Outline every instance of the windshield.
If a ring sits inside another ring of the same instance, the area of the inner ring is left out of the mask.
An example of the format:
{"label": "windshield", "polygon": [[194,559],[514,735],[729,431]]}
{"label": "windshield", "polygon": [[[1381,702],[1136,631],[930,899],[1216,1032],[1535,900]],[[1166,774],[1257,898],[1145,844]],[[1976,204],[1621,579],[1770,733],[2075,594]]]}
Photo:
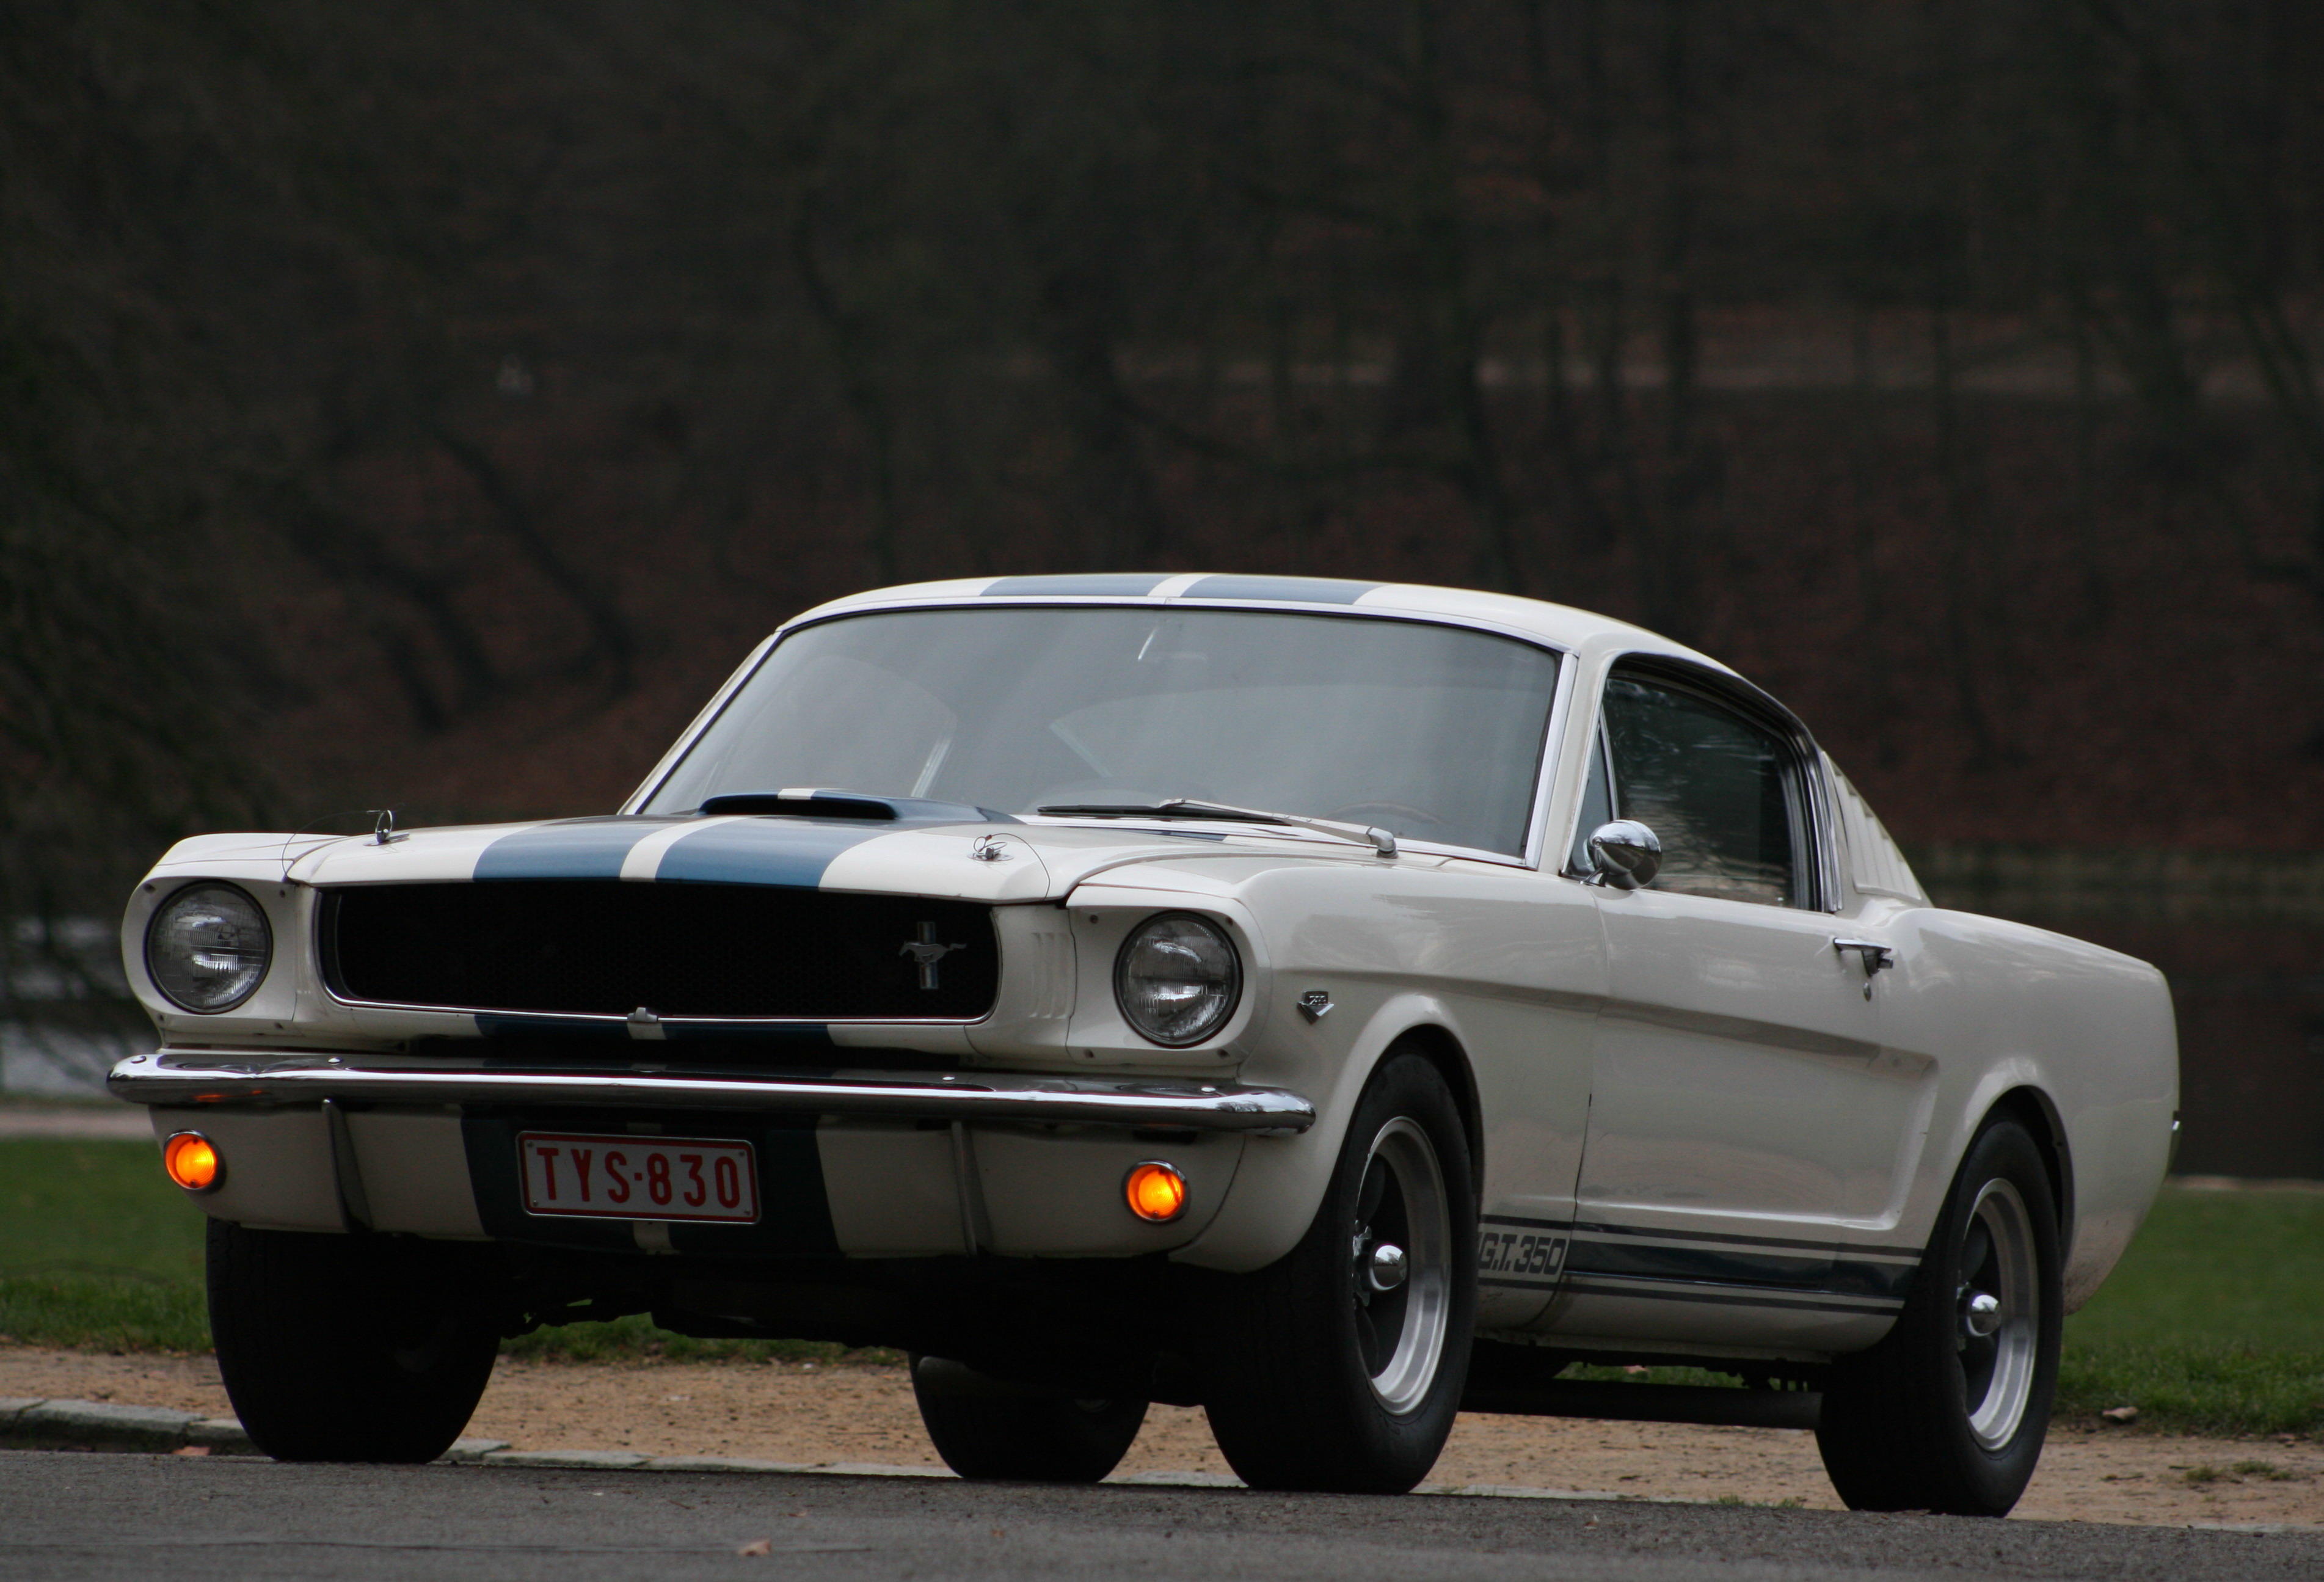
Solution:
{"label": "windshield", "polygon": [[1019,814],[1056,804],[1147,804],[1184,797],[1384,827],[1402,837],[1520,855],[1555,683],[1556,656],[1522,643],[1456,628],[1388,619],[1201,609],[1015,606],[881,613],[833,620],[793,634],[777,646],[647,802],[645,812],[688,812],[714,795],[814,787],[964,803]]}

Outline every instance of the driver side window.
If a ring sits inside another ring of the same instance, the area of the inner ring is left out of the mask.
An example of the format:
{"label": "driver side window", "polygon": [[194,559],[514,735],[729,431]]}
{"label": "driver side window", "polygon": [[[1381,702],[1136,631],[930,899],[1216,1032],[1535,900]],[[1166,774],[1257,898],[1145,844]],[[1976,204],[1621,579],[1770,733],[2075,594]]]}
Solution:
{"label": "driver side window", "polygon": [[1612,817],[1639,820],[1654,830],[1662,845],[1662,865],[1651,889],[1778,906],[1807,905],[1794,752],[1784,735],[1705,694],[1656,679],[1617,672],[1606,685],[1601,746]]}

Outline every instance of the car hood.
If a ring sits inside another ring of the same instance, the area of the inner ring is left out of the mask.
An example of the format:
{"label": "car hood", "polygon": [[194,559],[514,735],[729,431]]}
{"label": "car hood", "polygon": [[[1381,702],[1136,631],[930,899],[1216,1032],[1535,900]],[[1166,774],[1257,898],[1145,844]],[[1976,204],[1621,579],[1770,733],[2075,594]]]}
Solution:
{"label": "car hood", "polygon": [[180,844],[161,865],[180,870],[263,856],[292,882],[320,885],[543,879],[625,879],[641,882],[746,884],[857,893],[926,895],[999,903],[1058,900],[1097,873],[1130,865],[1224,856],[1304,861],[1374,861],[1370,850],[1314,836],[1122,826],[1096,828],[1009,822],[906,823],[745,814],[722,817],[623,816],[401,831],[385,845],[373,837],[211,837]]}

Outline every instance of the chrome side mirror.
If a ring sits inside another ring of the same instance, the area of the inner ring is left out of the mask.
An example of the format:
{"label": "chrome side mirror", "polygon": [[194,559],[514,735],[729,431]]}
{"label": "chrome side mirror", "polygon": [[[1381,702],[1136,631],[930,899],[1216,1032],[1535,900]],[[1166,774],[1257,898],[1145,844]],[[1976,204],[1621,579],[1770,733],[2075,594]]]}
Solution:
{"label": "chrome side mirror", "polygon": [[1662,852],[1660,841],[1651,828],[1637,820],[1620,819],[1601,825],[1591,833],[1586,845],[1596,872],[1586,883],[1627,891],[1635,890],[1651,883],[1659,870]]}

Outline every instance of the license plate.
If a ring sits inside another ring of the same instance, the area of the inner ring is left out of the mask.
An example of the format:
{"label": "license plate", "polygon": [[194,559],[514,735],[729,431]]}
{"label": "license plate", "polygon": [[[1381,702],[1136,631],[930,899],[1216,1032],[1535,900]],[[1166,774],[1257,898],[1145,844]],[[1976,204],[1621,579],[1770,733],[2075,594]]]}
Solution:
{"label": "license plate", "polygon": [[754,1152],[750,1144],[732,1140],[528,1133],[518,1136],[527,1210],[533,1215],[604,1217],[637,1220],[754,1223],[761,1217]]}

